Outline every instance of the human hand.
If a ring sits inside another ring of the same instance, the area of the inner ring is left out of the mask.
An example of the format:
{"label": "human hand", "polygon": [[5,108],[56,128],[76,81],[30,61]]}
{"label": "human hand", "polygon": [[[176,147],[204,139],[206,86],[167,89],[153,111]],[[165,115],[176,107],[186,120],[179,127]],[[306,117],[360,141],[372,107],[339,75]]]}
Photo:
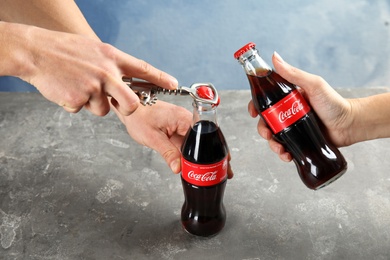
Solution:
{"label": "human hand", "polygon": [[[288,64],[276,53],[273,54],[272,61],[277,72],[288,81],[298,86],[298,90],[302,93],[324,126],[325,134],[328,136],[330,141],[338,147],[350,145],[355,142],[350,137],[348,130],[352,123],[353,117],[349,116],[352,112],[350,101],[340,96],[324,79],[319,76],[308,73],[298,69]],[[260,117],[258,124],[258,132],[263,138],[267,140],[272,151],[278,154],[281,160],[288,162],[292,160],[291,154],[286,151],[282,145],[272,138],[272,132],[266,125],[264,121]],[[248,105],[249,114],[255,118],[258,114],[251,100]]]}
{"label": "human hand", "polygon": [[[180,150],[186,134],[192,123],[192,113],[185,108],[161,101],[158,101],[157,103],[151,106],[140,106],[134,113],[129,116],[124,116],[115,109],[114,110],[119,118],[126,127],[128,132],[132,138],[140,144],[156,150],[164,159],[174,173],[179,173],[181,170],[181,154]],[[228,173],[228,178],[232,178],[233,174],[229,162]],[[230,155],[229,153],[228,161],[230,162]]]}
{"label": "human hand", "polygon": [[133,113],[129,116],[124,116],[115,109],[114,110],[119,118],[126,127],[128,132],[132,138],[140,144],[146,146],[155,150],[162,156],[174,173],[180,172],[180,155],[181,157],[180,149],[187,131],[191,127],[192,119],[192,113],[184,108],[168,103],[161,101],[159,101],[151,106],[141,106]]}
{"label": "human hand", "polygon": [[49,100],[63,107],[66,111],[75,113],[84,107],[95,115],[103,116],[109,112],[110,107],[107,95],[112,96],[111,103],[122,115],[128,115],[135,111],[139,104],[139,98],[122,80],[123,76],[140,78],[167,89],[175,89],[178,84],[176,79],[145,62],[129,55],[108,44],[103,43],[90,37],[48,30],[30,26],[26,35],[29,48],[27,53],[25,52],[24,62],[28,69],[21,72],[18,76],[33,85]]}

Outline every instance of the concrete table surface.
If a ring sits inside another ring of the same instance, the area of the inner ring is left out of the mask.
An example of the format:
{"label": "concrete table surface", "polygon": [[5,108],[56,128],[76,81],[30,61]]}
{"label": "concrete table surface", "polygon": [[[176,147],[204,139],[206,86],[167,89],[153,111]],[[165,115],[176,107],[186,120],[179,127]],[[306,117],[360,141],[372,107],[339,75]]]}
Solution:
{"label": "concrete table surface", "polygon": [[[218,110],[219,122],[230,148],[235,176],[227,185],[224,202],[227,212],[226,227],[216,236],[208,239],[193,237],[184,232],[180,224],[180,211],[183,201],[183,194],[179,175],[173,174],[160,156],[154,151],[136,144],[113,113],[103,118],[95,116],[86,111],[71,115],[36,93],[0,93],[0,259],[262,259],[390,259],[390,139],[373,140],[340,149],[350,165],[346,174],[326,188],[316,191],[307,189],[298,176],[294,164],[280,161],[256,131],[257,119],[252,119],[247,112],[247,104],[250,97],[249,91],[221,91],[222,102]],[[359,97],[389,91],[388,87],[362,89],[338,89],[344,97]],[[191,100],[187,97],[163,96],[159,98],[191,109]]]}

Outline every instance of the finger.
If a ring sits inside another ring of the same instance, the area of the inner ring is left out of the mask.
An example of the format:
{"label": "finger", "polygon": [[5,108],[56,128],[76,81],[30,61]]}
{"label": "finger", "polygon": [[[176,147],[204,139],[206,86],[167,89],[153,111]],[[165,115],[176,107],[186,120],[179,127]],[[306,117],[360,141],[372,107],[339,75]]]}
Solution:
{"label": "finger", "polygon": [[82,107],[73,108],[65,106],[64,104],[63,106],[62,106],[64,110],[70,113],[75,113],[79,112],[82,108]]}
{"label": "finger", "polygon": [[166,136],[161,135],[158,142],[156,142],[156,146],[151,148],[157,151],[163,158],[171,169],[173,173],[179,173],[181,170],[181,154],[179,149],[172,143],[170,141]]}
{"label": "finger", "polygon": [[[178,149],[174,149],[176,150],[170,150],[167,154],[167,152],[164,153],[163,158],[164,158],[171,169],[173,173],[177,174],[178,173],[181,171],[181,162],[180,153]],[[169,154],[168,156],[166,155]]]}
{"label": "finger", "polygon": [[262,118],[260,118],[258,122],[257,128],[259,135],[265,139],[266,140],[271,140],[272,138],[272,131],[268,128],[266,124]]}
{"label": "finger", "polygon": [[269,145],[270,149],[278,155],[280,159],[286,162],[290,162],[292,159],[292,158],[291,154],[286,151],[282,144],[278,143],[276,140],[272,139],[270,140],[269,141]]}
{"label": "finger", "polygon": [[234,174],[232,170],[230,160],[231,162],[231,154],[229,150],[228,157],[228,167],[227,171],[228,179],[229,179],[233,178]]}
{"label": "finger", "polygon": [[163,88],[170,89],[176,89],[178,85],[177,79],[170,75],[154,67],[148,63],[142,60],[136,58],[129,55],[122,55],[123,59],[121,65],[122,71],[125,76],[129,76],[138,78],[143,79],[150,82],[155,84]]}
{"label": "finger", "polygon": [[137,109],[140,102],[139,97],[121,80],[112,80],[110,84],[108,84],[105,88],[106,93],[112,97],[114,101],[110,102],[118,111],[120,113],[125,116],[127,116],[131,114]]}
{"label": "finger", "polygon": [[178,149],[180,150],[185,138],[185,135],[180,135],[180,133],[178,133],[170,137],[170,140],[173,145]]}
{"label": "finger", "polygon": [[291,154],[286,152],[287,153],[283,153],[279,155],[279,157],[282,161],[286,162],[290,162],[292,161],[292,157]]}
{"label": "finger", "polygon": [[232,179],[234,176],[234,174],[232,170],[230,162],[228,163],[227,176],[228,174],[228,179]]}
{"label": "finger", "polygon": [[116,100],[111,97],[108,97],[109,100],[113,107],[113,109],[112,109],[123,124],[125,125],[125,120],[124,115],[123,115],[120,113],[119,112],[116,108],[117,104]]}
{"label": "finger", "polygon": [[290,65],[282,59],[280,55],[276,52],[275,51],[272,57],[272,61],[274,65],[277,72],[284,78],[288,81],[303,88],[307,88],[311,86],[315,86],[318,85],[318,81],[322,81],[322,78],[316,75],[308,73]]}
{"label": "finger", "polygon": [[85,105],[84,107],[92,113],[98,116],[105,116],[110,110],[110,108],[107,96],[103,94],[98,94],[100,95],[95,94],[97,95],[93,95],[90,99]]}
{"label": "finger", "polygon": [[255,108],[253,101],[251,100],[248,104],[248,111],[251,117],[256,118],[258,114],[257,110]]}

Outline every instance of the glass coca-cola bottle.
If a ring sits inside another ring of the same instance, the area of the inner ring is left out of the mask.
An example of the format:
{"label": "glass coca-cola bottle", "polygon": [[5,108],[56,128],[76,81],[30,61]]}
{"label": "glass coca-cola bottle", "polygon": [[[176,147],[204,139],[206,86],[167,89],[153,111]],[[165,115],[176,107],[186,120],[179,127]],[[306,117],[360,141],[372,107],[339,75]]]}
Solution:
{"label": "glass coca-cola bottle", "polygon": [[206,237],[216,235],[224,227],[226,219],[226,214],[223,202],[224,193],[227,180],[228,158],[228,148],[224,137],[217,123],[217,106],[212,104],[208,104],[195,100],[193,103],[193,121],[192,126],[188,131],[181,149],[182,153],[182,168],[181,177],[185,200],[182,207],[181,216],[182,225],[187,232],[194,235]]}
{"label": "glass coca-cola bottle", "polygon": [[250,84],[252,97],[253,102],[257,111],[272,131],[275,139],[284,146],[287,151],[291,153],[301,179],[308,188],[316,190],[329,184],[341,176],[347,170],[347,164],[345,159],[338,149],[327,139],[321,131],[317,121],[318,119],[314,112],[297,89],[295,85],[287,81],[274,71],[259,55],[254,43],[248,43],[236,52],[234,56],[243,67],[246,73]]}

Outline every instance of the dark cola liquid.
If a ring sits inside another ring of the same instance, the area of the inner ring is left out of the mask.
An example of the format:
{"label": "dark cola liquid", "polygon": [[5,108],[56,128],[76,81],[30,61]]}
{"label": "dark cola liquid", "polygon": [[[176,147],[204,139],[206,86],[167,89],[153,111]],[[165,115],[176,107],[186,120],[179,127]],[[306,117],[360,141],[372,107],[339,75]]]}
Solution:
{"label": "dark cola liquid", "polygon": [[[331,183],[343,174],[347,168],[347,164],[344,157],[337,148],[325,138],[319,127],[316,116],[312,110],[293,124],[276,134],[274,134],[274,138],[280,143],[284,145],[285,149],[290,152],[298,170],[299,175],[306,186],[311,189],[319,189]],[[273,71],[267,71],[264,76],[257,76],[247,75],[250,82],[252,94],[252,99],[256,108],[259,113],[270,107],[286,96],[292,91],[296,89],[294,85],[290,83]]]}
{"label": "dark cola liquid", "polygon": [[[182,207],[181,218],[182,224],[186,231],[192,234],[205,237],[215,235],[224,227],[226,218],[226,213],[223,201],[224,192],[226,184],[226,180],[216,185],[210,186],[196,186],[189,183],[181,177],[185,200]],[[188,131],[182,150],[182,154],[185,159],[193,163],[202,164],[210,164],[218,162],[224,159],[228,153],[228,149],[223,135],[220,129],[215,123],[208,121],[199,121]]]}

